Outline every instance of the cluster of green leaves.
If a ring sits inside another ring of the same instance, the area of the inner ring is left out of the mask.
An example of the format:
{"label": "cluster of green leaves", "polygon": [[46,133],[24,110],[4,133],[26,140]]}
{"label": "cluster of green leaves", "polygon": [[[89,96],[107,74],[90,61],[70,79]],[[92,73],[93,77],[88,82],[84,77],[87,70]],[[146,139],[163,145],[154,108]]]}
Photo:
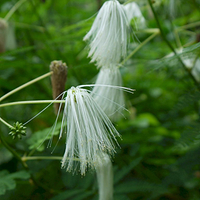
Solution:
{"label": "cluster of green leaves", "polygon": [[[148,199],[157,200],[198,200],[200,196],[199,190],[200,184],[200,137],[199,102],[200,92],[185,69],[181,65],[176,56],[166,57],[171,51],[159,34],[143,47],[129,60],[121,70],[124,82],[124,86],[136,89],[135,95],[126,94],[126,106],[129,111],[124,113],[124,117],[115,124],[123,139],[119,142],[121,147],[113,160],[114,172],[114,200],[144,200]],[[87,48],[82,39],[89,29],[92,23],[100,1],[81,0],[77,1],[69,0],[64,1],[44,0],[26,0],[16,11],[9,20],[9,24],[15,27],[15,35],[17,43],[17,48],[0,54],[0,97],[20,85],[49,71],[49,65],[52,60],[61,60],[67,63],[68,73],[66,89],[85,83],[93,83],[98,70],[87,57]],[[29,170],[24,172],[23,165],[0,144],[0,200],[15,199],[22,200],[26,199],[75,200],[98,199],[98,190],[95,172],[91,169],[84,178],[77,174],[72,174],[60,169],[60,160],[26,160]],[[56,117],[51,106],[27,125],[26,135],[21,140],[17,139],[13,140],[8,134],[9,130],[4,124],[0,124],[0,134],[3,134],[8,144],[21,156],[44,156],[48,157],[55,156],[62,157],[65,147],[65,138],[58,139],[60,123],[53,127]],[[180,0],[175,1],[176,11],[173,17],[169,15],[169,0],[158,0],[154,5],[166,37],[175,49],[179,47],[176,32],[184,49],[180,55],[182,59],[194,56],[198,58],[200,51],[199,34],[199,26],[184,28],[186,24],[200,21],[199,14],[200,0],[186,1],[182,5]],[[42,99],[52,99],[51,81],[47,78],[18,92],[9,97],[1,103],[16,101]],[[0,108],[0,116],[11,124],[17,121],[25,123],[46,106],[45,105],[20,105]],[[157,28],[157,24],[151,12],[147,0],[137,1],[141,7],[148,28]],[[138,41],[142,43],[150,34],[139,30],[135,31],[133,26],[132,35],[137,37],[128,48],[130,52],[135,49]],[[1,0],[0,17],[3,18],[15,4],[18,0]],[[52,148],[45,148],[53,133]]]}

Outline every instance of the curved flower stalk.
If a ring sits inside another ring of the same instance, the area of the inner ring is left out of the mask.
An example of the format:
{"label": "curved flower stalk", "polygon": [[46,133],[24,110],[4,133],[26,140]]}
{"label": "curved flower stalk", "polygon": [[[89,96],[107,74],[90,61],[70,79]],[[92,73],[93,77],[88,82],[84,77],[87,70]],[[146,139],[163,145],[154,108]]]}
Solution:
{"label": "curved flower stalk", "polygon": [[106,154],[105,153],[97,155],[95,164],[96,174],[97,172],[97,177],[99,192],[99,200],[112,200],[113,198],[113,174],[112,163],[109,156]]}
{"label": "curved flower stalk", "polygon": [[121,58],[125,57],[127,53],[128,37],[129,27],[127,19],[124,8],[117,0],[111,0],[105,2],[97,15],[95,20],[90,30],[86,35],[83,40],[89,40],[89,44],[90,50],[88,56],[92,58],[91,62],[96,62],[97,66],[100,67],[105,66],[109,67],[111,65],[116,65],[120,62]]}
{"label": "curved flower stalk", "polygon": [[144,18],[138,5],[136,4],[138,3],[132,2],[130,3],[129,3],[125,5],[124,6],[125,11],[129,22],[131,22],[132,19],[136,18],[136,21],[135,21],[137,25],[138,28],[144,28],[146,26],[145,22],[145,18]]}
{"label": "curved flower stalk", "polygon": [[[112,155],[115,153],[115,144],[117,144],[116,136],[121,137],[109,119],[92,97],[88,92],[88,90],[77,87],[73,87],[67,91],[67,96],[65,99],[65,104],[61,127],[60,138],[65,131],[66,133],[66,147],[64,155],[62,161],[62,167],[66,168],[67,171],[71,171],[76,167],[74,167],[77,157],[80,162],[80,171],[83,176],[88,168],[86,167],[92,166],[96,159],[97,152],[106,152]],[[67,125],[65,129],[65,125]]]}
{"label": "curved flower stalk", "polygon": [[122,87],[122,79],[120,71],[118,67],[114,67],[110,68],[101,68],[96,81],[96,85],[93,89],[91,93],[97,103],[111,120],[111,121],[115,121],[119,119],[122,116],[121,113],[124,108],[125,103],[124,100],[123,90],[120,90],[115,87],[99,87],[98,85],[118,86]]}

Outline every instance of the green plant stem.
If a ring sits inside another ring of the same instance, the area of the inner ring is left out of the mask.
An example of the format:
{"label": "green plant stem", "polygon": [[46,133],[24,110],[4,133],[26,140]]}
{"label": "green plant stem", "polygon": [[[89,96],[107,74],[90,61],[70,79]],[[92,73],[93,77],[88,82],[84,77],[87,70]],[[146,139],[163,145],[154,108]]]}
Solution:
{"label": "green plant stem", "polygon": [[31,29],[44,33],[45,32],[45,28],[41,26],[26,24],[27,23],[14,22],[16,28],[17,27]]}
{"label": "green plant stem", "polygon": [[200,90],[200,86],[198,82],[192,74],[190,70],[188,70],[188,69],[185,65],[182,60],[177,53],[171,44],[167,39],[163,30],[161,26],[157,15],[153,7],[151,0],[148,0],[149,4],[154,16],[158,26],[160,30],[161,35],[163,39],[166,43],[170,49],[178,59],[181,64],[185,70],[191,78],[199,90]]}
{"label": "green plant stem", "polygon": [[122,65],[128,60],[140,49],[147,43],[151,40],[157,35],[159,34],[159,31],[156,32],[150,36],[139,45],[123,60],[120,64],[120,67]]}
{"label": "green plant stem", "polygon": [[[26,157],[27,156],[23,157],[22,158],[23,161],[34,160],[62,160],[63,157],[55,156],[28,156]],[[79,158],[75,158],[72,160],[76,161],[80,161],[80,159]]]}
{"label": "green plant stem", "polygon": [[21,101],[8,103],[0,104],[0,107],[4,107],[18,105],[33,104],[41,104],[56,103],[65,103],[65,101],[63,100],[36,100],[34,101]]}
{"label": "green plant stem", "polygon": [[0,117],[0,121],[4,124],[10,128],[13,128],[13,126],[8,123]]}
{"label": "green plant stem", "polygon": [[19,0],[11,9],[4,18],[7,22],[15,12],[26,0]]}
{"label": "green plant stem", "polygon": [[18,153],[12,149],[4,139],[4,138],[1,134],[0,132],[0,139],[2,143],[8,151],[10,151],[13,155],[22,165],[25,169],[26,170],[28,171],[29,169],[26,163],[23,161]]}
{"label": "green plant stem", "polygon": [[22,157],[23,162],[24,161],[33,160],[62,160],[62,157],[54,156],[24,156],[26,157]]}
{"label": "green plant stem", "polygon": [[196,21],[198,22],[192,22],[194,23],[187,24],[183,26],[178,27],[177,30],[180,31],[183,29],[187,29],[197,27],[195,26],[200,26],[200,21]]}
{"label": "green plant stem", "polygon": [[30,173],[31,178],[33,182],[36,186],[40,187],[48,191],[50,191],[48,187],[46,187],[38,182],[37,181],[34,177],[32,173],[31,173],[29,168],[24,159],[20,157],[20,155],[14,150],[9,145],[1,134],[0,132],[0,140],[1,142],[7,150],[11,152],[14,157],[20,162],[25,170]]}
{"label": "green plant stem", "polygon": [[40,80],[52,75],[53,72],[49,72],[45,74],[30,81],[24,84],[9,92],[0,98],[0,102],[9,96],[28,86]]}

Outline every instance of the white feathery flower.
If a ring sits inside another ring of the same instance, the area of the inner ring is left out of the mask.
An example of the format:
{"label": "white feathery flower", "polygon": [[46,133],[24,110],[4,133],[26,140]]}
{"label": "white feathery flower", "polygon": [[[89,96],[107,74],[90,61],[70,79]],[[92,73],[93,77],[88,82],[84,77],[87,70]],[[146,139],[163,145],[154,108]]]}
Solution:
{"label": "white feathery flower", "polygon": [[119,90],[118,88],[114,87],[99,87],[99,85],[118,86],[122,87],[122,79],[120,71],[118,67],[113,67],[111,68],[101,68],[96,81],[95,85],[97,85],[93,88],[92,93],[91,93],[97,103],[102,109],[109,117],[112,121],[115,121],[121,117],[121,113],[124,108],[125,103],[124,100],[123,90]]}
{"label": "white feathery flower", "polygon": [[99,191],[99,200],[112,200],[113,198],[113,173],[112,164],[110,159],[108,155],[104,153],[97,155],[95,165],[95,167],[97,175],[97,179]]}
{"label": "white feathery flower", "polygon": [[130,3],[129,3],[125,5],[124,6],[125,11],[129,22],[132,22],[130,21],[135,18],[139,19],[135,22],[139,22],[137,23],[139,28],[144,28],[145,26],[145,18],[144,18],[138,5],[136,4],[138,3],[132,2]]}
{"label": "white feathery flower", "polygon": [[[83,176],[88,168],[86,167],[92,166],[95,161],[97,152],[106,152],[112,155],[115,153],[115,144],[118,144],[115,137],[120,136],[119,134],[109,119],[106,115],[91,96],[86,89],[82,89],[80,85],[79,87],[73,87],[67,91],[67,95],[65,99],[65,103],[61,129],[60,138],[65,131],[66,133],[66,147],[64,155],[62,161],[62,167],[66,168],[67,171],[72,171],[74,168],[75,160],[79,159],[80,165],[80,171]],[[67,126],[64,128],[65,124]]]}
{"label": "white feathery flower", "polygon": [[96,62],[97,66],[100,67],[105,66],[116,65],[120,62],[121,58],[125,57],[127,53],[128,37],[129,26],[123,5],[122,5],[116,0],[111,0],[105,2],[102,7],[99,11],[93,24],[90,30],[83,39],[85,40],[89,40],[89,44],[90,50],[88,56],[92,58],[91,62]]}

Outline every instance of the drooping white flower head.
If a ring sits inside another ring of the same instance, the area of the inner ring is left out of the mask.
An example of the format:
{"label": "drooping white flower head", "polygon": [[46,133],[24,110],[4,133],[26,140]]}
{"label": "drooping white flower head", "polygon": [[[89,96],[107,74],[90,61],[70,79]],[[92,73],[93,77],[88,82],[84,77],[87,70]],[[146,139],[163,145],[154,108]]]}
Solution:
{"label": "drooping white flower head", "polygon": [[109,0],[104,3],[102,7],[98,13],[94,22],[90,30],[83,39],[85,40],[89,40],[89,44],[90,50],[88,56],[92,58],[91,62],[96,62],[97,66],[100,67],[104,66],[117,65],[120,61],[121,58],[126,56],[127,52],[128,38],[128,30],[129,32],[127,17],[125,13],[124,7],[116,0]]}
{"label": "drooping white flower head", "polygon": [[124,6],[124,7],[129,23],[132,19],[137,18],[137,20],[135,22],[137,23],[137,27],[140,28],[144,28],[145,26],[145,18],[144,18],[138,5],[136,4],[138,3],[133,2],[129,3],[125,5]]}
{"label": "drooping white flower head", "polygon": [[[88,90],[77,87],[73,87],[67,91],[67,96],[65,99],[65,103],[61,129],[60,138],[65,131],[66,133],[66,147],[64,155],[62,161],[62,167],[66,168],[67,171],[71,171],[75,168],[77,163],[75,160],[78,159],[80,163],[80,171],[83,176],[88,168],[86,167],[92,166],[95,161],[97,152],[106,152],[112,155],[115,153],[115,144],[117,144],[116,136],[120,136],[119,134],[109,119],[92,97],[88,92]],[[65,124],[67,125],[65,128]]]}
{"label": "drooping white flower head", "polygon": [[98,155],[97,155],[95,164],[96,174],[97,172],[97,177],[99,192],[99,200],[112,200],[113,198],[113,174],[112,163],[109,156],[107,154],[103,153]]}
{"label": "drooping white flower head", "polygon": [[111,120],[114,121],[118,119],[122,116],[121,113],[124,108],[125,103],[124,100],[123,90],[119,90],[118,88],[108,87],[99,87],[98,85],[118,86],[122,87],[122,79],[120,71],[118,67],[114,67],[110,68],[101,68],[96,81],[96,85],[93,89],[91,93],[97,103]]}

